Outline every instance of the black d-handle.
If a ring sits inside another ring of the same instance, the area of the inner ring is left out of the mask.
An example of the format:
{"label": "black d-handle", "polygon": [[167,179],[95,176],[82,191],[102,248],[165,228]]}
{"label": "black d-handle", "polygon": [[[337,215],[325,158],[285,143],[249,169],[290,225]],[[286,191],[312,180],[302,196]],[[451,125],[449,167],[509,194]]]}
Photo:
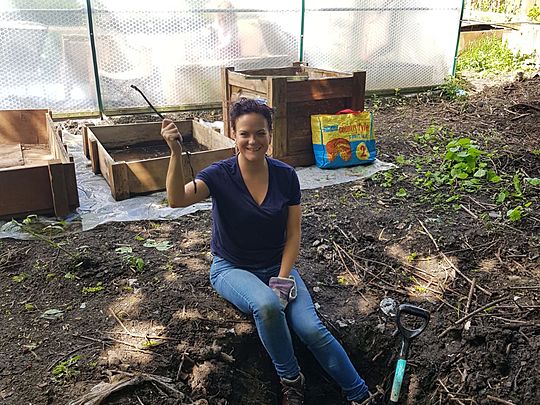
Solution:
{"label": "black d-handle", "polygon": [[[421,334],[425,329],[430,319],[430,313],[426,310],[422,308],[409,304],[401,304],[398,308],[396,317],[398,328],[401,334],[405,339],[409,340],[414,338]],[[402,314],[406,314],[414,316],[423,320],[422,324],[418,328],[414,329],[410,329],[401,323],[401,318]]]}

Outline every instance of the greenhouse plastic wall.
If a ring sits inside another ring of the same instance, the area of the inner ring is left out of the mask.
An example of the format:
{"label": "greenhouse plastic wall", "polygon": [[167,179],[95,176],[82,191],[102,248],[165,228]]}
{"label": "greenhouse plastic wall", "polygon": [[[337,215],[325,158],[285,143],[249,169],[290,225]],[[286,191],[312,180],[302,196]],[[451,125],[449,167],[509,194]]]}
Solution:
{"label": "greenhouse plastic wall", "polygon": [[[220,66],[234,66],[237,70],[286,66],[300,59],[302,23],[304,19],[303,58],[310,66],[347,72],[366,69],[368,90],[420,87],[440,84],[452,71],[459,25],[461,0],[333,1],[305,0],[305,15],[300,0],[277,0],[268,5],[246,0],[161,0],[153,2],[146,0],[1,0],[0,5],[0,109],[29,108],[49,108],[56,114],[76,112],[97,112],[100,105],[106,113],[146,108],[145,100],[129,86],[136,84],[157,107],[196,107],[221,102]],[[90,6],[95,53],[90,43],[87,2]]]}
{"label": "greenhouse plastic wall", "polygon": [[102,93],[105,110],[146,106],[142,97],[130,87],[133,83],[155,104],[161,106],[195,105],[221,101],[220,66],[233,66],[237,69],[261,68],[271,66],[281,67],[289,65],[298,58],[300,22],[300,9],[277,9],[273,6],[265,9],[244,8],[243,2],[216,1],[168,1],[152,2],[131,0],[129,9],[120,1],[95,1],[93,10],[97,55]]}
{"label": "greenhouse plastic wall", "polygon": [[97,100],[88,33],[88,21],[85,2],[81,0],[1,0],[0,5],[0,109],[17,109],[48,108],[55,112],[64,111],[92,112],[97,110]]}
{"label": "greenhouse plastic wall", "polygon": [[397,0],[391,1],[369,0],[334,0],[329,8],[329,2],[322,0],[306,0],[304,48],[305,60],[312,66],[343,71],[365,70],[367,74],[366,90],[387,90],[424,87],[441,84],[448,75],[452,75],[462,2],[455,0]]}

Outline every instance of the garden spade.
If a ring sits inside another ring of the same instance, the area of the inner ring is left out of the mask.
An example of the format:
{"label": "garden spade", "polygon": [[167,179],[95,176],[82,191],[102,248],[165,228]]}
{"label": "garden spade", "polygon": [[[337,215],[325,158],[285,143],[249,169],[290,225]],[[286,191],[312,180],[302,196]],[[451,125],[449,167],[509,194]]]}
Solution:
{"label": "garden spade", "polygon": [[[422,308],[409,304],[400,304],[395,313],[395,317],[401,339],[401,347],[395,371],[389,404],[397,404],[399,397],[405,372],[408,353],[412,340],[420,335],[426,328],[430,318],[430,313]],[[397,304],[394,306],[387,304],[386,308],[390,309],[388,314],[392,316],[392,310]],[[384,312],[383,306],[381,301],[381,308]]]}
{"label": "garden spade", "polygon": [[[129,86],[138,92],[139,92],[145,101],[148,105],[162,120],[166,118],[159,112],[155,108],[144,94],[138,87],[134,85]],[[190,152],[186,150],[185,150],[188,163],[193,181],[195,195],[197,192],[197,186],[195,181],[195,177],[194,170],[191,163],[190,158]],[[182,142],[181,140],[177,140],[178,144],[182,147]]]}

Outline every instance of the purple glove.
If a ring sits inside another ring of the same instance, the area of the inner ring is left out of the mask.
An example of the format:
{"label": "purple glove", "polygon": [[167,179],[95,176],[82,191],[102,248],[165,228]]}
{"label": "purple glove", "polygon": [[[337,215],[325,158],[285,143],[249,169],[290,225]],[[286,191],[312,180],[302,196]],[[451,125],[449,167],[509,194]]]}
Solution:
{"label": "purple glove", "polygon": [[269,286],[279,298],[282,308],[285,309],[288,303],[296,298],[297,294],[296,281],[292,275],[287,278],[279,277],[271,277],[269,281]]}

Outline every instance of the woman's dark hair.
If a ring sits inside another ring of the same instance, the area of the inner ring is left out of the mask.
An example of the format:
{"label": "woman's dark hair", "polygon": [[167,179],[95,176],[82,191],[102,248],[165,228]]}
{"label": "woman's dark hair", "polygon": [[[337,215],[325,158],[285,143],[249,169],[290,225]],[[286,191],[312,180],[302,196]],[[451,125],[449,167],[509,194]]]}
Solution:
{"label": "woman's dark hair", "polygon": [[232,129],[236,131],[236,120],[241,116],[247,114],[254,113],[261,114],[266,120],[270,131],[272,130],[273,110],[272,108],[265,104],[263,100],[255,99],[250,99],[243,97],[237,101],[232,104],[229,114],[230,122]]}

